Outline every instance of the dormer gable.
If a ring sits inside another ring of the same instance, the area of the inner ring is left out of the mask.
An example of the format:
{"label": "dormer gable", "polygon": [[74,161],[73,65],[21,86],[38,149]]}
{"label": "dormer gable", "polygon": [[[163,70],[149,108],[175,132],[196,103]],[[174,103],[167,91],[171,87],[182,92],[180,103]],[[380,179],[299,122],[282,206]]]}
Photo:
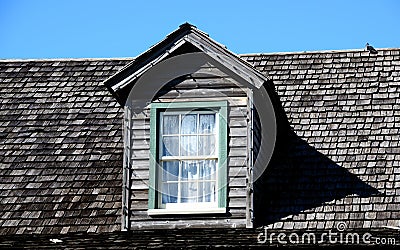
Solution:
{"label": "dormer gable", "polygon": [[124,105],[126,101],[129,90],[133,87],[140,76],[159,63],[164,60],[180,54],[201,52],[208,56],[210,61],[237,80],[249,82],[255,88],[259,88],[269,79],[250,64],[231,52],[226,47],[210,38],[209,35],[198,29],[194,26],[188,23],[184,23],[178,29],[171,33],[163,40],[153,46],[145,52],[135,58],[132,62],[128,64],[113,76],[107,79],[104,83],[120,104]]}

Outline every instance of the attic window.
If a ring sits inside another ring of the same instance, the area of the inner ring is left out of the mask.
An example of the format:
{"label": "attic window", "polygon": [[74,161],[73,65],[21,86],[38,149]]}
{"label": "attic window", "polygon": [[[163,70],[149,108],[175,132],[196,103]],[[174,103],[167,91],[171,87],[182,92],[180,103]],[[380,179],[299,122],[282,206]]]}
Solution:
{"label": "attic window", "polygon": [[226,141],[227,125],[226,120],[227,106],[226,102],[183,102],[181,103],[153,103],[151,107],[151,158],[153,158],[150,169],[149,215],[166,214],[219,213],[226,213]]}

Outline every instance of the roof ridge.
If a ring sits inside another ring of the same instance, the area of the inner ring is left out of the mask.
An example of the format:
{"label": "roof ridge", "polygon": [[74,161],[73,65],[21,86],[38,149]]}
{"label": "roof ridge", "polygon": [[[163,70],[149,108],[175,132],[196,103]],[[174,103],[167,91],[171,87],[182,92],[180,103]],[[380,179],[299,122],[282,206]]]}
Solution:
{"label": "roof ridge", "polygon": [[[338,53],[357,52],[368,52],[367,50],[363,49],[344,49],[340,50],[326,50],[306,51],[299,51],[279,52],[267,52],[249,53],[237,54],[240,56],[246,56],[265,55],[271,55],[290,54],[303,54],[332,53]],[[400,50],[400,48],[374,48],[377,50],[385,50],[383,51],[392,50]]]}
{"label": "roof ridge", "polygon": [[122,60],[126,60],[128,61],[133,60],[136,58],[134,57],[117,57],[113,58],[25,58],[17,59],[19,58],[5,59],[0,59],[0,62],[31,62],[29,61],[39,62],[44,61],[42,62],[59,61],[97,61],[101,60],[105,61]]}
{"label": "roof ridge", "polygon": [[[119,60],[133,60],[137,57],[113,57],[109,58],[105,57],[93,58],[87,58],[82,58],[13,58],[9,59],[5,58],[4,59],[0,58],[0,62],[19,62],[23,61],[27,62],[32,61],[38,62],[42,61],[46,62],[51,61],[95,61],[102,60],[106,61]],[[247,56],[270,55],[274,55],[297,54],[306,54],[329,53],[336,53],[359,52],[368,52],[364,49],[345,49],[341,50],[327,50],[305,51],[299,51],[277,52],[262,52],[246,53],[242,53],[236,54],[240,57]],[[400,48],[374,48],[377,50],[387,51],[390,50],[400,50]],[[220,45],[224,46],[223,44]]]}

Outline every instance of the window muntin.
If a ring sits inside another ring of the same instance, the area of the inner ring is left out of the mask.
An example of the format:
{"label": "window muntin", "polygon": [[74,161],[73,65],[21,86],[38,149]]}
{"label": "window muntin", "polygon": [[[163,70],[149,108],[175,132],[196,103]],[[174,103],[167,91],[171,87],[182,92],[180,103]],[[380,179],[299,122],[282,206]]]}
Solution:
{"label": "window muntin", "polygon": [[178,205],[182,207],[195,203],[206,203],[212,206],[216,207],[218,198],[218,173],[217,169],[218,159],[218,112],[213,110],[203,110],[199,111],[167,111],[161,112],[159,117],[160,121],[159,144],[159,162],[161,169],[158,174],[159,186],[159,208],[172,208]]}

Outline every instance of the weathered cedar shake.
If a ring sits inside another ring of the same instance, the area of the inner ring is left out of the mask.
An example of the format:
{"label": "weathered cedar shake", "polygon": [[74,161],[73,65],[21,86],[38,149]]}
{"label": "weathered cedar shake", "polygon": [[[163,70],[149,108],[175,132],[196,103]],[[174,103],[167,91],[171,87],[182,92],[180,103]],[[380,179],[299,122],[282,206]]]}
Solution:
{"label": "weathered cedar shake", "polygon": [[217,68],[209,64],[189,76],[176,78],[166,85],[155,95],[153,102],[171,102],[190,101],[195,102],[228,101],[228,183],[228,213],[224,215],[189,215],[147,216],[148,205],[149,157],[150,133],[150,111],[147,107],[144,112],[132,115],[131,135],[132,145],[131,157],[132,162],[131,205],[130,209],[131,229],[145,228],[146,229],[202,227],[246,227],[246,181],[248,151],[247,139],[248,121],[248,103],[247,90],[237,82]]}
{"label": "weathered cedar shake", "polygon": [[[293,133],[285,144],[294,146],[282,154],[280,159],[287,159],[286,165],[269,172],[274,178],[264,180],[271,185],[269,189],[263,189],[265,203],[259,205],[258,212],[266,216],[259,223],[290,233],[294,230],[332,230],[338,222],[345,222],[351,230],[382,231],[383,226],[399,226],[400,210],[400,49],[378,49],[378,54],[372,55],[362,50],[251,54],[241,56],[272,79]],[[123,156],[122,131],[123,110],[101,83],[133,59],[115,59],[49,60],[0,60],[0,234],[4,235],[36,233],[107,232],[120,230],[121,211],[122,161]],[[354,193],[350,180],[344,170],[352,174],[364,183],[378,190],[379,194],[364,192]],[[217,233],[221,244],[229,241],[226,233],[208,229],[202,239]],[[142,238],[138,232],[128,239],[133,241]],[[245,229],[235,229],[239,236],[244,234]]]}
{"label": "weathered cedar shake", "polygon": [[55,234],[71,232],[107,232],[120,230],[122,168],[122,127],[123,112],[102,83],[132,59],[56,59],[52,60],[0,60],[0,234]]}

